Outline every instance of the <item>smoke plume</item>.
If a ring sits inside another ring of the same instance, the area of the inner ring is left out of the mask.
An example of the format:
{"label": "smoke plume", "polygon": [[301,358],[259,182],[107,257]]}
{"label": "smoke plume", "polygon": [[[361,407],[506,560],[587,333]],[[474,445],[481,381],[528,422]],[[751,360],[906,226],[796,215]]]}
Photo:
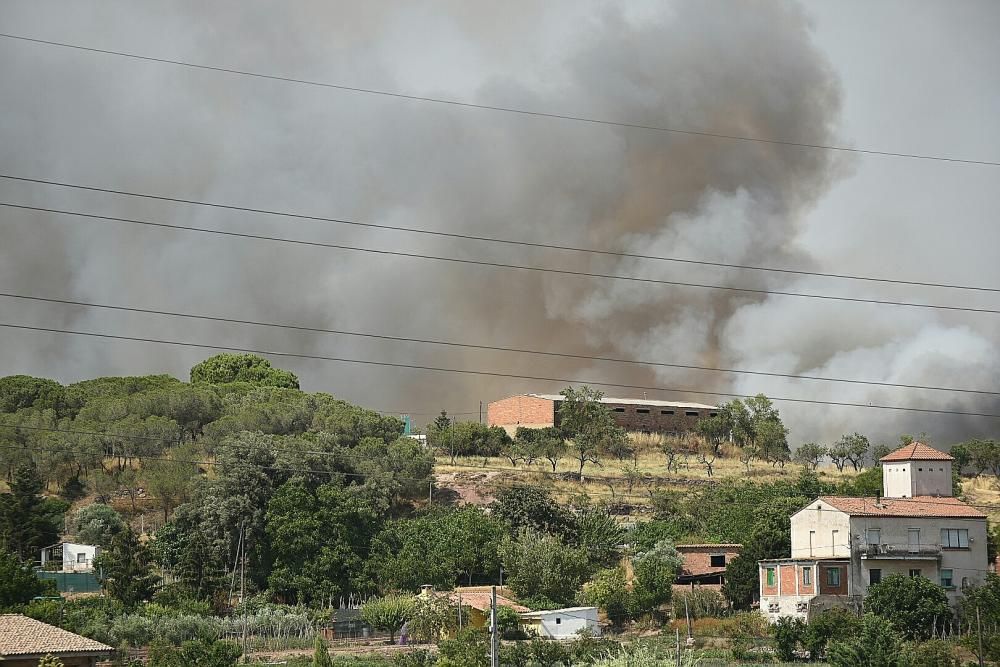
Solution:
{"label": "smoke plume", "polygon": [[[0,40],[0,83],[6,92],[0,132],[0,166],[5,172],[169,196],[447,231],[734,263],[850,272],[801,242],[807,218],[833,185],[851,174],[856,161],[842,153],[524,116],[386,98]],[[999,371],[994,321],[916,310],[535,273],[208,236],[3,209],[0,290],[311,326],[664,362],[995,390]],[[606,2],[299,3],[292,9],[257,0],[216,3],[4,3],[0,19],[9,32],[245,70],[548,112],[817,144],[837,143],[843,94],[836,72],[814,42],[810,17],[790,3],[649,2],[627,10]],[[1000,413],[999,401],[970,395],[696,372],[395,343],[2,300],[2,321],[259,349],[628,384]],[[357,246],[701,283],[908,300],[943,300],[954,295],[801,277],[522,248],[269,217],[0,181],[3,201]],[[425,422],[440,408],[475,419],[481,402],[524,391],[557,391],[563,383],[444,374],[280,358],[274,362],[297,373],[309,391],[326,391],[380,410],[411,412]],[[168,372],[182,377],[207,351],[7,330],[0,333],[0,374],[29,373],[71,381],[99,375]],[[925,431],[943,443],[995,429],[995,420],[779,403],[796,443],[859,430],[876,440]],[[680,392],[649,392],[650,397],[709,402],[723,398]]]}

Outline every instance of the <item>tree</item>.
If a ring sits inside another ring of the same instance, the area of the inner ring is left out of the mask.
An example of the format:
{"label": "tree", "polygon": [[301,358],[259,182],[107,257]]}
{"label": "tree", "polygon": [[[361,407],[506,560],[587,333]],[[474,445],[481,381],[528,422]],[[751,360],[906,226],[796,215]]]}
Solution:
{"label": "tree", "polygon": [[34,597],[49,594],[55,594],[55,585],[53,581],[39,579],[29,564],[24,563],[13,553],[0,549],[0,610],[14,606],[27,604]]}
{"label": "tree", "polygon": [[501,546],[500,553],[505,573],[505,581],[515,593],[523,597],[542,597],[558,604],[565,604],[571,602],[582,583],[590,573],[591,563],[587,550],[567,545],[557,537],[522,528],[517,534],[515,539],[509,539]]}
{"label": "tree", "polygon": [[575,539],[577,529],[576,520],[572,513],[552,499],[548,492],[537,487],[517,486],[502,489],[496,495],[491,507],[492,516],[508,524],[513,532],[525,528],[555,534],[568,539]]}
{"label": "tree", "polygon": [[268,359],[252,354],[223,353],[209,358],[192,367],[190,377],[192,383],[201,382],[212,384],[224,384],[238,382],[244,382],[257,385],[299,389],[299,380],[293,373],[273,367]]}
{"label": "tree", "polygon": [[159,502],[163,513],[164,523],[168,520],[171,512],[180,504],[189,500],[191,495],[192,481],[197,477],[197,465],[192,462],[197,460],[198,449],[192,442],[175,448],[168,456],[148,461],[143,466],[143,475],[148,489]]}
{"label": "tree", "polygon": [[621,566],[600,570],[585,587],[580,595],[581,602],[588,605],[596,606],[604,610],[608,618],[615,627],[621,627],[624,621],[633,619],[636,615],[636,607],[633,592],[629,588],[625,572]]}
{"label": "tree", "polygon": [[951,612],[947,596],[944,589],[922,576],[909,577],[902,575],[890,575],[870,587],[865,602],[866,610],[888,621],[905,637],[915,639],[926,639],[931,636],[933,625],[951,617]]}
{"label": "tree", "polygon": [[109,547],[114,536],[125,528],[125,523],[118,512],[108,505],[101,503],[93,503],[82,508],[77,512],[74,519],[76,538],[81,543],[96,545],[105,548]]}
{"label": "tree", "polygon": [[835,446],[839,452],[843,454],[852,465],[855,471],[860,471],[864,466],[866,456],[870,447],[870,443],[867,437],[859,433],[855,433],[843,436]]}
{"label": "tree", "polygon": [[326,643],[321,636],[317,633],[314,644],[314,654],[312,662],[312,667],[333,667],[333,663],[330,656]]}
{"label": "tree", "polygon": [[732,432],[732,425],[727,418],[727,413],[721,412],[712,417],[704,418],[699,421],[696,426],[697,433],[702,436],[709,445],[715,455],[720,455],[722,444],[729,438]]}
{"label": "tree", "polygon": [[882,467],[881,459],[885,456],[891,453],[892,449],[889,445],[883,444],[877,444],[873,446],[871,453],[871,458],[874,466]]}
{"label": "tree", "polygon": [[707,475],[710,479],[713,477],[714,464],[717,455],[715,449],[711,445],[705,444],[698,448],[696,456],[698,462],[705,466]]}
{"label": "tree", "polygon": [[893,625],[887,619],[868,613],[862,618],[860,634],[850,638],[831,642],[827,652],[827,660],[832,667],[902,667],[901,660],[902,640]]}
{"label": "tree", "polygon": [[831,445],[827,450],[827,454],[836,467],[839,473],[843,471],[851,456],[851,452],[848,444],[842,439]]}
{"label": "tree", "polygon": [[722,592],[735,608],[748,609],[759,591],[759,575],[758,560],[786,557],[790,550],[790,528],[786,518],[774,517],[759,524],[745,543],[742,553],[727,563]]}
{"label": "tree", "polygon": [[374,628],[390,632],[390,643],[395,643],[395,635],[410,617],[415,607],[415,601],[413,596],[405,595],[388,595],[383,597],[370,600],[361,606],[361,617],[369,625]]}
{"label": "tree", "polygon": [[825,448],[815,443],[805,443],[797,449],[794,456],[794,460],[811,470],[816,470],[820,462],[827,452]]}
{"label": "tree", "polygon": [[408,635],[422,643],[437,643],[449,631],[457,627],[457,607],[451,605],[446,597],[441,595],[421,595],[416,597],[414,606],[406,625]]}
{"label": "tree", "polygon": [[310,490],[301,480],[293,479],[281,486],[269,503],[266,518],[266,528],[274,564],[268,580],[269,586],[277,593],[302,603],[335,599],[365,589],[368,585],[364,578],[364,556],[381,523],[381,518],[375,508],[360,495],[331,483]]}
{"label": "tree", "polygon": [[429,430],[432,432],[438,432],[448,428],[453,424],[453,420],[449,418],[446,411],[442,410],[440,414],[434,419],[430,426]]}
{"label": "tree", "polygon": [[37,663],[38,667],[64,667],[64,663],[60,659],[55,657],[51,655],[45,655]]}
{"label": "tree", "polygon": [[102,584],[109,595],[120,602],[128,609],[134,608],[137,604],[151,598],[159,582],[159,577],[152,572],[148,551],[131,527],[127,527],[113,537],[109,548],[95,559],[95,570],[99,573]]}
{"label": "tree", "polygon": [[41,410],[52,409],[61,414],[65,411],[65,388],[53,380],[22,375],[0,377],[0,413],[13,413],[26,408],[35,408]]}
{"label": "tree", "polygon": [[43,483],[33,462],[29,461],[17,467],[10,488],[12,492],[0,495],[0,542],[24,560],[33,560],[40,549],[57,541],[62,523],[62,516],[69,504],[58,501],[42,499]]}
{"label": "tree", "polygon": [[635,556],[631,561],[635,579],[633,583],[634,606],[639,612],[653,611],[670,600],[673,584],[683,564],[683,559],[670,540],[662,540],[652,548]]}
{"label": "tree", "polygon": [[835,607],[822,612],[812,618],[803,630],[800,640],[804,648],[809,652],[811,659],[816,660],[820,658],[825,654],[828,643],[832,640],[842,640],[852,638],[858,635],[861,629],[861,621],[856,614],[844,608]]}
{"label": "tree", "polygon": [[571,455],[579,462],[579,473],[582,477],[584,467],[587,462],[599,464],[599,451],[619,451],[628,446],[628,437],[624,430],[618,427],[611,412],[601,402],[604,393],[589,387],[585,386],[579,389],[569,387],[560,392],[563,398],[559,408],[560,427],[564,435],[571,443]]}

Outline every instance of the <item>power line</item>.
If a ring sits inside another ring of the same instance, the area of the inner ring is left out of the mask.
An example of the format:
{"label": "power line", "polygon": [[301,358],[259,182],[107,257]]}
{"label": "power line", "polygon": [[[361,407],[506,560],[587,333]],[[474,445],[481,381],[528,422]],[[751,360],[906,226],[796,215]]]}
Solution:
{"label": "power line", "polygon": [[650,260],[735,269],[870,282],[988,292],[1000,292],[1000,288],[963,285],[950,283],[928,282],[878,277],[728,263],[687,258],[632,253],[565,245],[491,237],[393,225],[387,225],[340,218],[327,217],[251,207],[112,189],[51,180],[31,178],[0,173],[0,178],[9,180],[146,199],[297,219],[315,222],[322,222],[392,231],[397,231],[441,237],[518,246],[574,252],[633,259]]}
{"label": "power line", "polygon": [[592,278],[598,278],[640,283],[718,290],[741,293],[818,299],[841,302],[861,303],[965,312],[1000,314],[1000,310],[994,309],[872,299],[764,289],[687,282],[569,270],[468,259],[391,250],[377,249],[315,241],[311,241],[181,225],[86,213],[75,211],[16,204],[0,201],[0,205],[11,208],[85,218],[102,221],[209,234],[231,237],[376,254],[447,262],[466,265],[471,265]]}
{"label": "power line", "polygon": [[[281,357],[309,359],[349,364],[366,365],[424,371],[564,383],[664,392],[672,392],[731,398],[749,398],[750,395],[699,390],[686,388],[659,387],[603,382],[590,380],[522,375],[480,370],[440,367],[392,362],[263,350],[231,346],[225,346],[179,341],[128,336],[4,323],[0,323],[0,327],[11,329],[92,337],[106,339],[159,344],[191,348],[241,352]],[[771,396],[772,401],[898,411],[978,417],[1000,418],[1000,414],[873,404]]]}
{"label": "power line", "polygon": [[203,70],[338,90],[342,91],[487,111],[491,111],[540,118],[569,121],[597,125],[709,138],[747,143],[756,143],[817,150],[827,150],[847,153],[990,166],[1000,166],[1000,162],[959,158],[917,153],[894,152],[817,143],[801,142],[724,133],[627,122],[576,115],[556,113],[419,95],[276,75],[113,50],[5,33],[0,33],[0,37],[43,45],[58,47]]}
{"label": "power line", "polygon": [[[98,303],[0,292],[0,297],[66,305],[121,311],[235,324],[240,324],[324,334],[340,335],[398,342],[409,342],[462,348],[556,357],[563,358],[669,368],[772,377],[914,389],[1000,396],[1000,392],[983,390],[862,380],[820,376],[711,367],[686,364],[637,360],[499,346],[491,346],[460,342],[334,329],[206,315]],[[461,415],[478,414],[474,411],[453,414]],[[407,413],[424,415],[437,413]]]}

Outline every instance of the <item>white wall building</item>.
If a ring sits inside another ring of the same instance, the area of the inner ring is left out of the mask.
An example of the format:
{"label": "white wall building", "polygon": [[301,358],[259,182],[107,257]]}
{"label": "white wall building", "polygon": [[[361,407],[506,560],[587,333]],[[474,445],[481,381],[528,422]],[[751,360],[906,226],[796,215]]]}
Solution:
{"label": "white wall building", "polygon": [[782,616],[810,617],[829,607],[860,605],[869,586],[892,574],[926,577],[943,587],[954,604],[963,587],[980,583],[987,571],[987,515],[951,496],[951,456],[920,443],[912,443],[881,459],[885,497],[820,497],[791,517],[791,558],[759,562],[761,611],[773,621]]}
{"label": "white wall building", "polygon": [[41,563],[43,568],[52,561],[61,562],[61,572],[89,572],[93,570],[93,562],[101,550],[100,546],[65,542],[44,548],[41,552]]}
{"label": "white wall building", "polygon": [[594,607],[574,607],[554,610],[525,612],[520,614],[521,622],[525,629],[533,629],[539,637],[555,639],[570,639],[578,637],[581,631],[588,631],[594,636],[600,636],[601,631],[598,619],[598,609]]}

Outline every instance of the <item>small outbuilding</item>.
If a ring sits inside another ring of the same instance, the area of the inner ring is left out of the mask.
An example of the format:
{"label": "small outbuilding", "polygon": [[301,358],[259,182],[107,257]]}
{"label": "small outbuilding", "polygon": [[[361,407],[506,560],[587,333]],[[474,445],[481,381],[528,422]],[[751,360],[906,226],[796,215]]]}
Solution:
{"label": "small outbuilding", "polygon": [[114,648],[101,643],[19,614],[0,614],[0,664],[4,667],[36,667],[45,656],[57,657],[66,667],[94,667],[98,662],[110,659]]}
{"label": "small outbuilding", "polygon": [[541,611],[532,611],[519,614],[522,626],[527,630],[534,630],[539,637],[554,639],[571,639],[577,637],[582,632],[588,632],[594,636],[600,636],[601,632],[598,617],[598,609],[594,607],[573,607],[560,609]]}

